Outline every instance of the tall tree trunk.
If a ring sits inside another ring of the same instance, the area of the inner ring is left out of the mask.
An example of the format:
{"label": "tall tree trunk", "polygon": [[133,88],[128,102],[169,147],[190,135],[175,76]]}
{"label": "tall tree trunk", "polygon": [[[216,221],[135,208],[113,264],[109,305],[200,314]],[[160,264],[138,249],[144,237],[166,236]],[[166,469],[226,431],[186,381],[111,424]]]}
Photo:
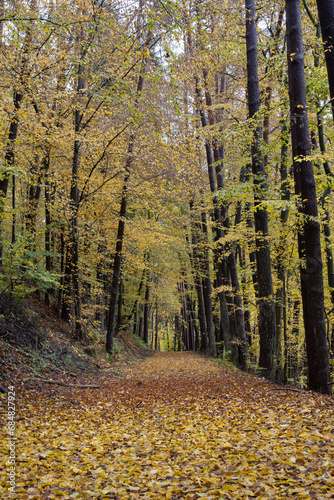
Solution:
{"label": "tall tree trunk", "polygon": [[[74,148],[72,162],[71,187],[70,190],[70,211],[71,209],[69,236],[67,256],[65,270],[65,288],[63,297],[62,312],[62,318],[68,321],[70,319],[71,303],[73,297],[74,315],[74,335],[79,340],[83,338],[83,331],[81,323],[81,307],[79,277],[79,239],[78,222],[79,194],[78,179],[81,151],[81,140],[79,136],[81,125],[82,115],[78,108],[75,112],[75,132],[76,138],[74,142]],[[85,87],[85,82],[82,76],[82,63],[80,63],[78,69],[78,80],[77,91],[79,102],[81,98],[81,92]]]}
{"label": "tall tree trunk", "polygon": [[[261,147],[262,131],[260,123],[255,126],[252,147],[252,170],[254,178],[254,217],[256,237],[256,248],[257,278],[259,314],[258,320],[260,339],[260,349],[259,366],[267,370],[268,374],[273,375],[275,367],[276,341],[276,324],[271,265],[268,223],[268,213],[266,208],[263,204],[267,188],[265,180],[265,169]],[[257,50],[256,13],[254,0],[246,0],[246,36],[247,58],[247,82],[248,96],[249,118],[259,122],[258,114],[260,106],[258,73]]]}
{"label": "tall tree trunk", "polygon": [[[214,160],[211,145],[208,139],[206,139],[205,144],[209,183],[211,193],[214,195],[213,200],[213,211],[214,233],[216,242],[223,237],[222,220],[220,206],[216,195],[217,191],[216,186],[215,174],[213,166]],[[228,307],[225,293],[222,289],[218,294],[219,298],[221,318],[220,317],[225,345],[227,349],[230,347],[230,331]],[[223,245],[219,244],[215,251],[215,256],[217,280],[218,287],[222,288],[225,283],[224,271],[222,262],[222,258],[224,251]],[[207,126],[207,121],[203,106],[201,95],[201,91],[199,83],[199,78],[195,76],[195,91],[197,98],[200,118],[203,129]]]}
{"label": "tall tree trunk", "polygon": [[159,351],[158,339],[159,325],[158,305],[158,297],[156,297],[156,301],[155,316],[155,334],[154,349],[155,351]]}
{"label": "tall tree trunk", "polygon": [[[117,236],[115,254],[114,258],[112,278],[110,296],[110,300],[108,316],[107,334],[106,341],[106,350],[111,353],[113,348],[113,339],[115,334],[116,316],[116,309],[119,286],[119,282],[122,256],[122,251],[124,236],[126,211],[127,207],[127,193],[130,176],[128,168],[124,179],[121,204],[119,215],[118,229]],[[132,154],[134,143],[134,137],[129,145],[129,154]],[[131,163],[131,160],[127,161]]]}
{"label": "tall tree trunk", "polygon": [[[70,203],[70,221],[69,236],[67,258],[65,269],[65,288],[63,296],[62,318],[68,320],[69,318],[72,304],[71,303],[73,298],[74,324],[73,332],[76,339],[81,340],[84,335],[81,320],[81,304],[79,274],[79,235],[78,222],[79,200],[79,171],[81,158],[82,140],[81,136],[83,113],[81,110],[81,106],[83,98],[83,92],[87,86],[84,76],[84,59],[88,49],[83,47],[83,43],[86,37],[86,28],[81,24],[81,30],[78,38],[80,43],[79,52],[79,60],[77,68],[77,87],[76,91],[77,99],[77,107],[74,112],[74,142],[72,162],[71,182],[69,199]],[[89,34],[88,39],[93,35]]]}
{"label": "tall tree trunk", "polygon": [[194,220],[193,209],[194,211],[194,204],[192,199],[190,203],[191,217],[191,232],[192,246],[193,256],[191,261],[193,269],[195,286],[197,295],[198,315],[201,336],[200,341],[200,348],[206,350],[208,345],[207,332],[205,316],[205,311],[203,295],[202,282],[201,276],[202,272],[202,261],[201,256],[202,252],[199,248],[199,240],[201,236],[198,232],[200,229]]}
{"label": "tall tree trunk", "polygon": [[[116,309],[116,305],[118,293],[120,268],[121,262],[124,236],[125,220],[127,209],[127,193],[130,180],[130,174],[132,167],[135,142],[135,134],[131,133],[128,146],[127,159],[125,167],[125,173],[118,227],[115,256],[113,270],[110,301],[108,319],[108,323],[106,341],[106,348],[107,352],[112,352],[113,346],[113,339],[115,331]],[[138,79],[136,92],[135,105],[137,107],[139,103],[139,99],[143,91],[144,77],[147,64],[147,57],[145,56]],[[152,37],[151,31],[149,31],[145,44],[147,50],[150,45]]]}
{"label": "tall tree trunk", "polygon": [[305,85],[303,47],[302,32],[299,0],[286,0],[287,46],[292,145],[294,166],[295,192],[300,198],[299,207],[302,228],[298,236],[298,243],[299,255],[302,260],[300,272],[304,323],[308,363],[309,387],[313,390],[327,394],[331,393],[329,383],[330,375],[325,323],[323,279],[321,254],[320,231],[320,226],[317,220],[318,215],[315,182],[312,163],[309,159],[311,155],[311,143],[309,131]]}
{"label": "tall tree trunk", "polygon": [[[286,225],[288,218],[288,208],[283,208],[280,213],[281,227],[281,232],[277,249],[277,271],[278,283],[276,293],[276,307],[277,341],[277,355],[276,380],[281,381],[283,377],[282,335],[282,331],[284,332],[283,339],[285,342],[286,334],[286,249]],[[287,163],[288,145],[288,139],[289,131],[286,123],[284,119],[281,134],[281,157],[280,170],[281,192],[281,200],[290,201],[290,191],[288,179],[288,167]]]}
{"label": "tall tree trunk", "polygon": [[[239,364],[243,370],[247,370],[248,358],[248,347],[245,329],[243,307],[242,299],[237,269],[235,252],[232,245],[225,249],[228,254],[227,258],[229,266],[232,288],[233,298],[235,309],[235,319],[236,333],[238,340]],[[224,161],[224,149],[223,144],[219,145],[216,136],[213,140],[213,153],[215,165],[215,171],[218,191],[224,189],[223,163]],[[221,221],[226,230],[230,231],[230,222],[227,203],[223,200],[220,207],[220,215]],[[204,72],[206,103],[210,110],[212,107],[212,99],[207,87],[207,71]],[[215,123],[213,113],[209,111],[209,124],[214,127]],[[222,229],[219,235],[221,237],[225,236]]]}
{"label": "tall tree trunk", "polygon": [[329,86],[331,102],[333,118],[334,121],[334,4],[332,0],[316,0],[321,28],[323,42],[326,62]]}
{"label": "tall tree trunk", "polygon": [[143,337],[144,341],[147,345],[148,347],[149,335],[149,307],[150,291],[150,287],[149,276],[148,274],[145,291],[144,306],[143,327]]}
{"label": "tall tree trunk", "polygon": [[[49,176],[50,151],[48,148],[47,153],[44,157],[44,174],[45,196],[45,250],[46,254],[45,261],[45,268],[47,273],[51,273],[52,269],[51,244],[52,233],[51,224],[52,224],[51,207],[52,198],[50,181]],[[44,300],[46,305],[50,307],[50,296],[52,293],[52,289],[48,289],[45,293],[45,297]]]}
{"label": "tall tree trunk", "polygon": [[[202,285],[206,317],[207,331],[208,332],[209,348],[213,356],[216,357],[217,354],[214,327],[212,309],[212,288],[210,275],[210,271],[209,252],[207,246],[203,250],[204,257],[203,259],[205,267],[205,273],[202,279]],[[202,212],[202,231],[207,244],[207,220],[205,212]]]}

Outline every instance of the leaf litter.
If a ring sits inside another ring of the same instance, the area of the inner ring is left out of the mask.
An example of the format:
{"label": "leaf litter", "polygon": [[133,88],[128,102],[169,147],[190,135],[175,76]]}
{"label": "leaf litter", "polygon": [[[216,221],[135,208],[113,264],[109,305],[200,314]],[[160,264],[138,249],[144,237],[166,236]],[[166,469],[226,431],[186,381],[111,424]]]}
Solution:
{"label": "leaf litter", "polygon": [[[22,391],[18,402],[16,435],[17,439],[16,493],[8,492],[8,484],[2,482],[0,496],[10,499],[163,499],[319,499],[334,498],[334,435],[332,398],[309,392],[275,391],[275,386],[267,381],[220,365],[194,353],[158,353],[126,368],[123,377],[105,380],[99,389],[91,390],[60,387],[54,390]],[[6,435],[1,441],[3,456],[8,455]]]}

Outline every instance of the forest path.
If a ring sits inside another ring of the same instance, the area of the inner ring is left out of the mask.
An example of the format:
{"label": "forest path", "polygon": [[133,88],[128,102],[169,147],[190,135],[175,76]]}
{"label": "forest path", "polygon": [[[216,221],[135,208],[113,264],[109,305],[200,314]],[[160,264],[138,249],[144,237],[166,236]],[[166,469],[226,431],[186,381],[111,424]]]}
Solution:
{"label": "forest path", "polygon": [[21,403],[16,415],[21,418],[17,423],[16,494],[7,493],[3,498],[32,499],[191,499],[317,499],[334,498],[334,434],[333,399],[308,392],[293,392],[277,389],[267,381],[227,368],[194,353],[156,353],[150,357],[135,363],[125,370],[124,377],[105,380],[100,389],[67,389],[61,387],[48,395],[37,391]]}

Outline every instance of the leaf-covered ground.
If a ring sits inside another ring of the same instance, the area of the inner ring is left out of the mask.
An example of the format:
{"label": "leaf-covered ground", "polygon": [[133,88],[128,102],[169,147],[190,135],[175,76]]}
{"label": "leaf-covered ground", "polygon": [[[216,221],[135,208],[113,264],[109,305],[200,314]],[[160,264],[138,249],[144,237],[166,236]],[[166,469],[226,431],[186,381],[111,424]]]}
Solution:
{"label": "leaf-covered ground", "polygon": [[[54,386],[41,390],[22,391],[17,402],[17,435],[16,493],[8,493],[8,480],[2,481],[0,497],[11,499],[199,499],[321,499],[334,498],[334,435],[333,398],[312,393],[280,390],[263,380],[232,370],[192,353],[156,353],[155,355],[128,368],[122,377],[102,380],[100,389],[70,389]],[[6,461],[6,428],[1,443],[2,451]]]}

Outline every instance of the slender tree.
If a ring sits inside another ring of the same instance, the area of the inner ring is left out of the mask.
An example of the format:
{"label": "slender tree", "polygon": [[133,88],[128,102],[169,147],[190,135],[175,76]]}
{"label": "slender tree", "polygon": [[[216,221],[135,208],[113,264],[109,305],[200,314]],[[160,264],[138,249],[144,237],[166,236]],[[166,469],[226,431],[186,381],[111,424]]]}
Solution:
{"label": "slender tree", "polygon": [[275,366],[276,336],[276,324],[271,267],[268,220],[268,213],[264,203],[265,194],[267,189],[265,178],[265,171],[263,155],[261,147],[262,129],[258,115],[260,106],[259,85],[258,74],[256,16],[255,0],[246,0],[246,37],[247,59],[247,82],[249,117],[254,123],[254,129],[252,147],[252,170],[254,178],[254,216],[256,240],[257,283],[259,312],[258,321],[260,340],[260,349],[259,366],[272,374]]}
{"label": "slender tree", "polygon": [[[111,293],[108,318],[108,323],[106,341],[106,348],[107,352],[112,352],[113,346],[113,338],[115,333],[116,315],[116,307],[119,285],[120,270],[121,264],[125,225],[125,219],[127,210],[128,192],[131,172],[133,165],[134,151],[136,135],[132,129],[129,139],[122,194],[117,236],[116,247],[112,275]],[[153,27],[149,25],[143,48],[143,53],[142,62],[138,78],[135,99],[135,108],[138,108],[144,85],[144,76],[147,69],[149,58],[149,49],[151,48],[153,35]],[[147,291],[149,289],[147,284]]]}

